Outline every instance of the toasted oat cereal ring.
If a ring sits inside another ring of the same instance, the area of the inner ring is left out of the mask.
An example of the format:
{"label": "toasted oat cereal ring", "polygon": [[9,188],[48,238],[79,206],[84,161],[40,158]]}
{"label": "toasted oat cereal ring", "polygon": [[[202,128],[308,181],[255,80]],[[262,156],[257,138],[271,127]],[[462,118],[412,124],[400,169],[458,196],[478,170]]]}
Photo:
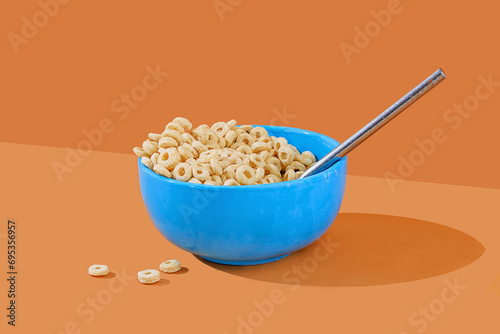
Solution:
{"label": "toasted oat cereal ring", "polygon": [[286,146],[282,146],[278,151],[278,157],[281,162],[286,166],[290,165],[293,161],[295,156],[295,154],[291,148],[292,147]]}
{"label": "toasted oat cereal ring", "polygon": [[254,127],[254,128],[250,130],[250,135],[257,139],[264,138],[268,138],[269,136],[267,131],[262,127]]}
{"label": "toasted oat cereal ring", "polygon": [[182,181],[188,181],[192,176],[192,166],[187,163],[181,163],[177,165],[176,165],[172,173],[173,177],[177,180]]}
{"label": "toasted oat cereal ring", "polygon": [[109,272],[108,266],[104,265],[96,264],[89,266],[88,273],[92,276],[104,276],[108,274]]}
{"label": "toasted oat cereal ring", "polygon": [[272,164],[276,166],[280,171],[281,169],[281,162],[278,158],[274,157],[269,157],[271,158],[266,159],[266,164]]}
{"label": "toasted oat cereal ring", "polygon": [[204,143],[208,141],[208,131],[204,129],[201,129],[198,127],[191,132],[193,136],[196,140],[201,142]]}
{"label": "toasted oat cereal ring", "polygon": [[273,174],[268,174],[270,175],[267,175],[263,178],[269,183],[273,183],[282,182],[282,178],[278,176]]}
{"label": "toasted oat cereal ring", "polygon": [[187,119],[182,117],[176,117],[172,122],[179,124],[184,128],[185,132],[187,132],[191,131],[192,127],[192,126],[191,122]]}
{"label": "toasted oat cereal ring", "polygon": [[199,180],[193,177],[187,182],[190,183],[201,184],[203,183]]}
{"label": "toasted oat cereal ring", "polygon": [[254,169],[247,165],[240,165],[236,171],[236,179],[240,184],[249,185],[256,183],[255,182],[256,176],[255,171]]}
{"label": "toasted oat cereal ring", "polygon": [[186,161],[186,160],[191,158],[195,158],[195,157],[192,152],[185,147],[183,146],[179,146],[178,149],[178,151],[181,157],[181,161]]}
{"label": "toasted oat cereal ring", "polygon": [[212,131],[221,136],[224,136],[230,129],[229,125],[227,123],[223,122],[218,122],[214,124],[213,124],[211,128]]}
{"label": "toasted oat cereal ring", "polygon": [[167,148],[174,147],[174,148],[179,146],[179,144],[177,140],[171,137],[164,137],[160,139],[158,143],[159,148]]}
{"label": "toasted oat cereal ring", "polygon": [[296,173],[294,169],[288,169],[284,175],[283,179],[285,180],[283,181],[288,181],[295,180],[296,178]]}
{"label": "toasted oat cereal ring", "polygon": [[204,181],[211,180],[211,178],[210,171],[206,168],[199,165],[193,165],[192,168],[192,176],[197,179],[201,181]]}
{"label": "toasted oat cereal ring", "polygon": [[226,186],[236,186],[241,184],[239,183],[234,179],[230,178],[225,181],[223,185]]}
{"label": "toasted oat cereal ring", "polygon": [[295,176],[297,180],[304,172],[302,171],[297,171],[299,172],[295,172]]}
{"label": "toasted oat cereal ring", "polygon": [[143,148],[139,147],[134,147],[133,150],[135,154],[139,157],[150,157],[150,153],[149,155]]}
{"label": "toasted oat cereal ring", "polygon": [[295,155],[299,155],[301,154],[299,150],[294,146],[290,144],[288,144],[288,147],[293,151]]}
{"label": "toasted oat cereal ring", "polygon": [[277,151],[281,148],[288,145],[288,143],[286,139],[282,137],[278,137],[274,143],[273,148]]}
{"label": "toasted oat cereal ring", "polygon": [[165,129],[172,130],[174,130],[178,132],[182,135],[184,132],[185,134],[185,129],[179,124],[177,123],[172,122],[168,123]]}
{"label": "toasted oat cereal ring", "polygon": [[239,127],[236,127],[233,129],[236,133],[237,137],[242,134],[247,133],[248,133],[248,132],[244,130]]}
{"label": "toasted oat cereal ring", "polygon": [[208,131],[208,141],[218,142],[218,135],[212,131],[210,131],[212,130]]}
{"label": "toasted oat cereal ring", "polygon": [[170,171],[161,164],[157,164],[153,166],[153,171],[160,175],[170,178],[172,178],[172,175]]}
{"label": "toasted oat cereal ring", "polygon": [[228,179],[236,179],[236,171],[240,165],[230,165],[225,169],[225,173]]}
{"label": "toasted oat cereal ring", "polygon": [[261,167],[258,167],[256,170],[255,177],[255,181],[258,183],[265,175],[265,169]]}
{"label": "toasted oat cereal ring", "polygon": [[261,142],[268,144],[272,149],[274,145],[273,143],[269,137],[261,137],[257,140],[260,142]]}
{"label": "toasted oat cereal ring", "polygon": [[223,171],[223,168],[218,158],[216,157],[212,157],[214,158],[210,159],[210,165],[213,172],[217,175],[222,175]]}
{"label": "toasted oat cereal ring", "polygon": [[227,124],[231,130],[234,126],[235,128],[235,126],[237,122],[237,121],[233,119],[229,121],[228,120]]}
{"label": "toasted oat cereal ring", "polygon": [[251,145],[251,148],[254,153],[259,153],[263,151],[269,151],[271,148],[270,144],[262,142],[258,141],[260,142],[256,142]]}
{"label": "toasted oat cereal ring", "polygon": [[[217,151],[213,150],[208,150],[200,153],[198,160],[199,162],[203,162],[208,163],[210,160],[211,159],[217,155]],[[194,142],[192,146],[196,148],[195,143],[197,142]]]}
{"label": "toasted oat cereal ring", "polygon": [[187,133],[183,133],[181,136],[181,137],[184,141],[184,142],[188,144],[192,144],[195,140],[195,139],[191,134]]}
{"label": "toasted oat cereal ring", "polygon": [[270,163],[266,164],[264,168],[265,172],[265,175],[269,175],[271,174],[276,176],[281,177],[280,170],[273,164],[268,164]]}
{"label": "toasted oat cereal ring", "polygon": [[254,153],[251,147],[247,145],[243,144],[236,148],[236,151],[246,154],[250,154]]}
{"label": "toasted oat cereal ring", "polygon": [[293,161],[291,164],[286,167],[285,171],[292,169],[296,172],[299,171],[306,171],[306,166],[298,161]]}
{"label": "toasted oat cereal ring", "polygon": [[237,137],[236,142],[239,142],[249,146],[253,144],[256,140],[256,139],[249,134],[248,133],[244,133],[242,134],[241,134]]}
{"label": "toasted oat cereal ring", "polygon": [[158,163],[158,161],[159,153],[157,152],[153,154],[150,158],[153,164],[154,165]]}
{"label": "toasted oat cereal ring", "polygon": [[149,139],[143,142],[143,149],[150,155],[151,155],[158,151],[158,143]]}
{"label": "toasted oat cereal ring", "polygon": [[152,269],[146,269],[148,270],[139,271],[138,274],[138,279],[140,283],[147,284],[152,284],[157,282],[160,281],[160,273],[158,270]]}
{"label": "toasted oat cereal ring", "polygon": [[202,183],[205,185],[218,185],[215,181],[209,180],[205,181]]}
{"label": "toasted oat cereal ring", "polygon": [[219,149],[221,148],[217,142],[215,141],[207,141],[205,144],[205,146],[209,149]]}
{"label": "toasted oat cereal ring", "polygon": [[251,125],[242,125],[238,128],[241,129],[247,132],[248,134],[253,128],[253,126]]}
{"label": "toasted oat cereal ring", "polygon": [[265,167],[266,163],[264,159],[258,154],[254,154],[256,153],[252,154],[248,157],[249,159],[249,163],[250,167],[254,168],[259,167]]}
{"label": "toasted oat cereal ring", "polygon": [[218,137],[218,142],[217,140],[218,145],[222,148],[221,149],[226,147],[226,141],[224,137],[219,135],[217,135]]}
{"label": "toasted oat cereal ring", "polygon": [[168,148],[159,155],[158,160],[158,164],[162,164],[165,168],[169,169],[174,168],[177,164],[181,162],[181,156],[177,149],[170,147],[172,148]]}
{"label": "toasted oat cereal ring", "polygon": [[303,151],[305,152],[302,152],[301,156],[304,156],[309,158],[313,161],[311,162],[314,163],[316,162],[316,158],[314,154],[312,152],[308,151]]}
{"label": "toasted oat cereal ring", "polygon": [[230,130],[225,134],[224,138],[226,141],[226,146],[229,147],[236,141],[237,136],[236,131],[232,130]]}
{"label": "toasted oat cereal ring", "polygon": [[269,182],[263,178],[264,179],[262,179],[257,183],[260,184],[269,184]]}
{"label": "toasted oat cereal ring", "polygon": [[216,183],[216,185],[223,185],[223,183],[222,179],[220,175],[212,175],[211,178],[212,176],[212,181]]}
{"label": "toasted oat cereal ring", "polygon": [[208,149],[204,144],[199,141],[193,141],[191,144],[198,152],[200,154],[203,152],[207,151]]}
{"label": "toasted oat cereal ring", "polygon": [[142,157],[141,160],[142,163],[150,169],[153,169],[153,163],[151,159],[147,157]]}
{"label": "toasted oat cereal ring", "polygon": [[166,129],[161,135],[163,137],[169,137],[174,139],[177,141],[178,145],[182,144],[183,142],[181,135],[182,134],[175,130]]}
{"label": "toasted oat cereal ring", "polygon": [[185,143],[181,146],[183,147],[189,151],[194,157],[195,158],[197,158],[199,155],[199,153],[191,144]]}
{"label": "toasted oat cereal ring", "polygon": [[262,160],[266,161],[269,156],[269,151],[261,151],[259,154],[262,159]]}
{"label": "toasted oat cereal ring", "polygon": [[174,273],[180,270],[181,270],[181,262],[175,259],[171,259],[163,262],[159,265],[159,269],[164,272],[167,273]]}
{"label": "toasted oat cereal ring", "polygon": [[154,141],[158,142],[161,138],[161,134],[151,133],[149,133],[148,136],[148,138]]}

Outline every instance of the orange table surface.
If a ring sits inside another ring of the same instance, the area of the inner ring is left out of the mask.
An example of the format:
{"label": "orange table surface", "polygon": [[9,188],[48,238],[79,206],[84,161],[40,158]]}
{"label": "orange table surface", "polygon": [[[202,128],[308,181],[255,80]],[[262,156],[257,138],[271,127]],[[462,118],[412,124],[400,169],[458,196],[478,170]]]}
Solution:
{"label": "orange table surface", "polygon": [[[384,179],[348,175],[346,193],[340,214],[328,232],[314,244],[278,262],[259,266],[237,267],[211,264],[177,248],[163,238],[150,221],[140,196],[136,160],[133,155],[93,152],[59,182],[50,166],[65,156],[65,149],[17,144],[0,143],[0,153],[3,157],[0,174],[2,221],[0,232],[2,278],[0,282],[1,333],[132,333],[155,332],[202,333],[429,333],[498,333],[500,329],[500,246],[498,242],[500,190],[408,181],[398,184],[393,192]],[[17,315],[15,327],[7,325],[7,219],[17,223]],[[179,258],[184,268],[179,274],[163,275],[159,283],[148,286],[139,283],[135,276],[139,270],[157,267],[160,262],[171,258]],[[87,273],[88,266],[95,263],[107,264],[112,271],[108,278],[92,278]]]}

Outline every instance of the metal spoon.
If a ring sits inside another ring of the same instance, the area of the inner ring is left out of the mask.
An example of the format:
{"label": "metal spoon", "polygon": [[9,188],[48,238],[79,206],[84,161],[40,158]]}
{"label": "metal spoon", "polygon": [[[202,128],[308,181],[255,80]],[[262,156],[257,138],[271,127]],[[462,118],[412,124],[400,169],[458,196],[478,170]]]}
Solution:
{"label": "metal spoon", "polygon": [[374,133],[407,108],[446,78],[446,77],[440,68],[419,84],[390,107],[383,112],[357,132],[330,152],[302,174],[299,179],[312,175],[325,170],[345,156]]}

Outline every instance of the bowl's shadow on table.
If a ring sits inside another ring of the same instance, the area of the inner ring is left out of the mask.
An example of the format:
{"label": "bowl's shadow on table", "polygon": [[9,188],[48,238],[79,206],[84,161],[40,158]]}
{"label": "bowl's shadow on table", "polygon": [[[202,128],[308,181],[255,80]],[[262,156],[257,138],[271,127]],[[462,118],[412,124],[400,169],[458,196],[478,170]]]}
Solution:
{"label": "bowl's shadow on table", "polygon": [[314,286],[362,286],[388,284],[418,280],[444,274],[461,268],[473,262],[486,251],[481,243],[469,235],[449,227],[425,221],[402,217],[371,214],[345,213],[339,215],[331,227],[319,240],[307,247],[281,260],[267,264],[251,266],[232,266],[213,263],[196,256],[199,260],[216,269],[235,275],[251,279],[289,284],[298,284]]}

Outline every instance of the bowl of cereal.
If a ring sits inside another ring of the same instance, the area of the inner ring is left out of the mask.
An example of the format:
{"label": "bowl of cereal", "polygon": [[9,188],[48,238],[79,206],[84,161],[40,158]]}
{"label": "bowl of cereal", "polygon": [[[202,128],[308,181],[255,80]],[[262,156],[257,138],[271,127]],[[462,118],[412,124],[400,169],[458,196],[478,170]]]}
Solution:
{"label": "bowl of cereal", "polygon": [[327,231],[338,214],[344,194],[347,164],[345,157],[329,168],[319,173],[303,179],[297,178],[318,159],[324,156],[339,144],[334,139],[318,133],[294,128],[275,126],[236,126],[235,121],[215,123],[212,127],[202,126],[193,129],[186,119],[178,118],[169,124],[162,134],[151,133],[141,147],[133,149],[139,157],[138,166],[141,194],[148,213],[155,226],[167,240],[180,248],[213,262],[232,265],[253,265],[275,261],[311,244]]}

